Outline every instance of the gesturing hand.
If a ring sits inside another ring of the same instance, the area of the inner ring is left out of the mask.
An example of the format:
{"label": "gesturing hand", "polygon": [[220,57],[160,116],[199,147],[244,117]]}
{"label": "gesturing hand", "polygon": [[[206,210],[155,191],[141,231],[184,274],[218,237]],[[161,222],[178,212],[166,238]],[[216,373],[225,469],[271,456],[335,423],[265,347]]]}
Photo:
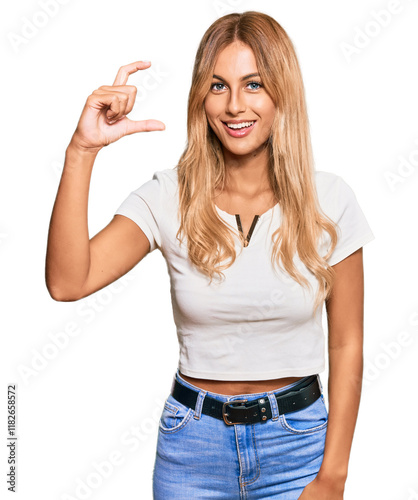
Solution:
{"label": "gesturing hand", "polygon": [[126,135],[141,132],[164,130],[166,126],[160,121],[151,119],[139,121],[131,121],[126,115],[130,113],[134,105],[137,92],[137,88],[132,85],[126,85],[129,75],[136,72],[150,67],[150,62],[139,61],[120,67],[112,86],[102,86],[95,90],[87,99],[72,139],[72,143],[86,151],[97,152],[104,147]]}

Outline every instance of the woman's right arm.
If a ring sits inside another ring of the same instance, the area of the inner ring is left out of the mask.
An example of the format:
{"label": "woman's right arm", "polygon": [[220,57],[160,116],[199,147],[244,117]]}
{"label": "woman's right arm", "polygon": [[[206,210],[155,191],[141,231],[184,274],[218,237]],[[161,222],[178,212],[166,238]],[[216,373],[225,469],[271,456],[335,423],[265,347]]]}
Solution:
{"label": "woman's right arm", "polygon": [[126,135],[142,131],[164,130],[164,124],[156,120],[132,121],[125,116],[133,109],[137,88],[125,85],[129,75],[139,69],[146,69],[150,65],[139,61],[120,68],[113,86],[102,86],[91,94],[87,100],[75,132],[66,150],[64,167],[50,221],[47,247],[45,276],[47,288],[52,298],[58,301],[75,301],[87,296],[115,281],[135,266],[149,251],[150,245],[146,236],[136,223],[122,215],[115,215],[109,224],[90,240],[88,232],[88,198],[91,175],[95,160],[100,149]]}

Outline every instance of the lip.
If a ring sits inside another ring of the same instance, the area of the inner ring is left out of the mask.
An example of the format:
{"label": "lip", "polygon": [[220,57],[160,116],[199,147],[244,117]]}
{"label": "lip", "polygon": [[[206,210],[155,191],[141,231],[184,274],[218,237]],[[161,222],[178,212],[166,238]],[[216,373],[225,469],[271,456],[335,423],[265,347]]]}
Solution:
{"label": "lip", "polygon": [[[222,122],[223,125],[228,134],[233,137],[237,138],[244,137],[251,133],[257,121],[254,121],[254,122],[250,127],[246,127],[241,129],[232,129],[227,126],[225,122]],[[236,124],[250,121],[254,120],[228,120],[228,123]]]}

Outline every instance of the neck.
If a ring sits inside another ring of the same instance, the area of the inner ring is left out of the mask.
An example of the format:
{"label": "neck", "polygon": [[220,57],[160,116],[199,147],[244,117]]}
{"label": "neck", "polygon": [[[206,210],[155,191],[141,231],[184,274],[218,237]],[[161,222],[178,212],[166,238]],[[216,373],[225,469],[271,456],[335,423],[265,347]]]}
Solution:
{"label": "neck", "polygon": [[270,183],[268,173],[268,157],[269,153],[268,148],[264,147],[247,155],[236,155],[224,149],[224,157],[226,172],[226,178],[225,187],[228,192],[239,194],[250,197],[267,191],[271,191]]}

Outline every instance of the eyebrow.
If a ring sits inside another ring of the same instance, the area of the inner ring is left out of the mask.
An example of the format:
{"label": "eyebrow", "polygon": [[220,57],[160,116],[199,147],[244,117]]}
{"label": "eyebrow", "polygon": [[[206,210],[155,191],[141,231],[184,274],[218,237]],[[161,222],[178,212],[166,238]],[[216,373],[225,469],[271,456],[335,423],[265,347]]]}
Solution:
{"label": "eyebrow", "polygon": [[[242,81],[253,77],[260,76],[259,73],[253,73],[242,77],[241,80]],[[213,78],[214,78],[218,79],[222,81],[226,81],[225,79],[217,75],[213,74]]]}

